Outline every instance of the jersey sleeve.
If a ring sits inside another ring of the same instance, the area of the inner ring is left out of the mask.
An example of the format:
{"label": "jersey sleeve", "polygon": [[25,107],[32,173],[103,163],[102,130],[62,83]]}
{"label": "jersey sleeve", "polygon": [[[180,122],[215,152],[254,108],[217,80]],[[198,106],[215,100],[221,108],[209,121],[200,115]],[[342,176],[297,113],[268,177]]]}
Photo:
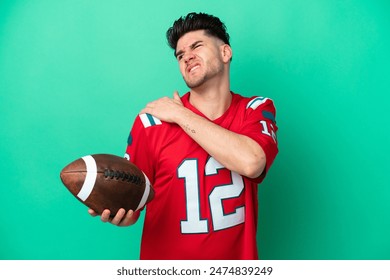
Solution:
{"label": "jersey sleeve", "polygon": [[276,110],[273,102],[270,98],[254,97],[247,103],[246,108],[244,125],[242,127],[241,133],[255,140],[262,148],[266,156],[266,166],[264,171],[260,177],[256,178],[255,182],[260,183],[264,179],[266,174],[271,166],[278,152],[277,133],[278,128],[276,124]]}
{"label": "jersey sleeve", "polygon": [[135,120],[132,127],[128,138],[125,157],[130,161],[136,165],[140,170],[144,172],[149,179],[153,185],[154,179],[154,172],[153,159],[149,145],[146,129],[141,120],[139,114]]}

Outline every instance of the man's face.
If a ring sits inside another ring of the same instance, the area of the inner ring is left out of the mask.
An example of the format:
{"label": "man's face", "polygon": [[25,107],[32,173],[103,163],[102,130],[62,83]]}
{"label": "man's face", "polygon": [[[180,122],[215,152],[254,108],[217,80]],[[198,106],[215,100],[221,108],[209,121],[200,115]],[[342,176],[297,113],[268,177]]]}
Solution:
{"label": "man's face", "polygon": [[188,32],[178,40],[176,51],[176,55],[179,65],[180,71],[186,83],[189,88],[195,88],[216,77],[222,73],[224,68],[224,63],[222,55],[224,43],[220,40],[211,36],[207,36],[203,30]]}

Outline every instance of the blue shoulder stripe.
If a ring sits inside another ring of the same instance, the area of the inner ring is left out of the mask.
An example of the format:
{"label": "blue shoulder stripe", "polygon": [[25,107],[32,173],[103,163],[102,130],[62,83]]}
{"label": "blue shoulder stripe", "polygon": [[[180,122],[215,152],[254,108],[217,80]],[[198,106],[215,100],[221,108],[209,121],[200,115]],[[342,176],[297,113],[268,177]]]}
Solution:
{"label": "blue shoulder stripe", "polygon": [[265,110],[263,110],[262,113],[263,117],[270,120],[275,123],[276,123],[275,117],[273,113]]}

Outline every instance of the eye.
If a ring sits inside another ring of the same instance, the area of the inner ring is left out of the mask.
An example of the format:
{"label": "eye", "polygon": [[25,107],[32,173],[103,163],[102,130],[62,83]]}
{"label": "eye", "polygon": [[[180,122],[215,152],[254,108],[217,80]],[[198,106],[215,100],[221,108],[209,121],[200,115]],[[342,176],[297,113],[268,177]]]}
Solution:
{"label": "eye", "polygon": [[177,56],[177,60],[179,61],[183,58],[183,54],[181,54]]}

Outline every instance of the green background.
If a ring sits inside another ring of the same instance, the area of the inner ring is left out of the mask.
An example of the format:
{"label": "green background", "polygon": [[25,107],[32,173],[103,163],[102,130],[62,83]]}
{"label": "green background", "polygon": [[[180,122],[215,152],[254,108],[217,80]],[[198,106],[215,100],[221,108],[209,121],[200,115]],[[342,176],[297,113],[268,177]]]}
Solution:
{"label": "green background", "polygon": [[247,96],[257,95],[271,97],[277,106],[278,135],[280,152],[267,178],[260,187],[259,196],[260,203],[258,240],[261,259],[390,259],[389,109],[390,103],[390,16],[390,2],[386,0],[306,0],[175,1],[85,0],[54,1],[50,0],[0,0],[0,7],[0,210],[0,259],[138,259],[142,221],[132,227],[118,228],[89,216],[86,208],[67,191],[60,181],[58,172],[69,162],[87,154],[108,153],[123,155],[128,134],[134,118],[147,102],[163,96],[171,96],[175,89],[184,94],[187,89],[179,73],[177,64],[166,42],[165,33],[175,18],[193,11],[204,11],[218,16],[227,24],[234,53],[232,65],[232,90]]}

